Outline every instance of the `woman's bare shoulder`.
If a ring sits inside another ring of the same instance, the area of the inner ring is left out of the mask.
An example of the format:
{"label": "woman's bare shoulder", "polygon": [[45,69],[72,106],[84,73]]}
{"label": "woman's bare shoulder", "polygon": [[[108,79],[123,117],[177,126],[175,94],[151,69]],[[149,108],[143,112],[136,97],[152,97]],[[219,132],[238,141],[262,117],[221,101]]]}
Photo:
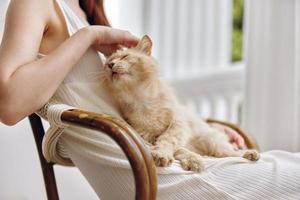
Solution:
{"label": "woman's bare shoulder", "polygon": [[[53,0],[10,0],[9,6],[8,9],[9,14],[15,15],[17,16],[21,15],[24,17],[24,15],[28,16],[34,16],[39,15],[39,17],[46,19],[51,15],[51,7],[53,4]],[[23,19],[25,20],[29,20],[26,18]]]}
{"label": "woman's bare shoulder", "polygon": [[[2,70],[13,70],[12,66],[20,66],[31,61],[31,60],[35,59],[40,46],[43,35],[47,27],[50,20],[51,14],[51,8],[50,6],[53,0],[11,0],[7,10],[3,35],[0,51],[0,64],[6,65],[0,71],[0,75]],[[19,55],[16,59],[15,55]],[[21,45],[24,48],[20,48]],[[10,69],[3,69],[8,68]]]}
{"label": "woman's bare shoulder", "polygon": [[52,4],[54,0],[10,0],[10,4],[22,5],[25,6],[23,5],[28,5],[32,7],[37,7],[35,8],[40,7],[38,8],[46,7]]}

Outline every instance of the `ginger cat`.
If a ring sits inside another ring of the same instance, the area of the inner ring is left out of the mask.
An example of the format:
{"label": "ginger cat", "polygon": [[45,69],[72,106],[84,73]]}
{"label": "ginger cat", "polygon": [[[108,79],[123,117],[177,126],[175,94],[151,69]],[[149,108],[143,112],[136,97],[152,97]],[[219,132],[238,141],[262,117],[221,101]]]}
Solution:
{"label": "ginger cat", "polygon": [[107,60],[101,77],[107,90],[113,95],[123,117],[140,135],[145,140],[151,144],[151,152],[156,165],[164,167],[170,165],[174,159],[179,160],[184,170],[200,171],[204,169],[202,160],[202,156],[226,157],[233,156],[241,156],[250,160],[259,160],[259,153],[255,150],[243,150],[235,151],[229,141],[229,138],[223,133],[221,133],[211,127],[194,113],[190,112],[183,106],[179,104],[170,86],[164,81],[159,78],[159,66],[155,59],[151,57],[152,42],[148,36],[144,36],[135,48],[120,50],[110,56]]}

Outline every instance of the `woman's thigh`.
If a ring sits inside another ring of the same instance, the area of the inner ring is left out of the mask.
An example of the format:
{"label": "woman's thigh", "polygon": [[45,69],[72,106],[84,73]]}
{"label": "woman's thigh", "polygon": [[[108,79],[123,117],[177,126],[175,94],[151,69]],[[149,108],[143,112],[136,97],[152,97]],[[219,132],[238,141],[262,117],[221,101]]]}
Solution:
{"label": "woman's thigh", "polygon": [[69,155],[76,166],[78,168],[88,181],[101,200],[105,200],[134,199],[135,190],[134,189],[134,180],[133,176],[128,169],[111,167],[112,166],[107,166],[94,161],[89,158],[83,156],[73,151],[68,151]]}
{"label": "woman's thigh", "polygon": [[[207,162],[207,167],[204,172],[192,174],[158,174],[158,194],[157,199],[161,199],[165,200],[170,199],[175,200],[184,199],[184,200],[193,199],[266,199],[270,198],[275,199],[297,199],[300,195],[300,155],[277,151],[263,154],[260,162],[250,162],[240,158],[234,158],[216,159],[211,162]],[[87,144],[88,140],[77,142],[65,136],[61,140],[69,155],[72,160],[86,178],[100,198],[112,200],[117,199],[134,199],[135,192],[134,179],[130,168],[122,167],[118,167],[118,162],[114,165],[99,160],[104,157],[96,155],[104,152],[96,148],[94,144],[92,145]]]}
{"label": "woman's thigh", "polygon": [[[71,159],[88,181],[94,190],[101,199],[114,200],[130,200],[134,199],[135,193],[134,178],[131,169],[113,167],[100,164],[96,161],[86,157],[67,147],[67,150]],[[158,177],[158,192],[157,199],[166,200],[177,200],[214,199],[235,199],[223,191],[217,189],[205,181],[198,175],[184,175],[176,174],[164,175],[160,174]]]}

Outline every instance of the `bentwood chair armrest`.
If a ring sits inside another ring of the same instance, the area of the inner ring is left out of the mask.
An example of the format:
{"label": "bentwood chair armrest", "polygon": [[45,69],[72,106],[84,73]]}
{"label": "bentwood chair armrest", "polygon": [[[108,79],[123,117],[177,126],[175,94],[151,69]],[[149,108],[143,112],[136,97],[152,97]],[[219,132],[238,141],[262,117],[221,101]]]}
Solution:
{"label": "bentwood chair armrest", "polygon": [[157,187],[157,181],[156,168],[152,158],[151,154],[144,144],[142,140],[139,136],[126,122],[106,114],[99,114],[82,110],[76,109],[71,109],[63,112],[61,116],[61,121],[66,124],[78,126],[86,128],[100,131],[111,137],[121,148],[124,152],[128,159],[133,171],[135,181],[136,193],[135,200],[152,200],[156,199]]}
{"label": "bentwood chair armrest", "polygon": [[212,119],[207,119],[206,121],[209,123],[215,123],[223,125],[231,128],[241,135],[243,138],[248,149],[254,149],[259,150],[259,146],[253,138],[247,133],[241,129],[236,125],[232,123],[226,122],[220,120]]}

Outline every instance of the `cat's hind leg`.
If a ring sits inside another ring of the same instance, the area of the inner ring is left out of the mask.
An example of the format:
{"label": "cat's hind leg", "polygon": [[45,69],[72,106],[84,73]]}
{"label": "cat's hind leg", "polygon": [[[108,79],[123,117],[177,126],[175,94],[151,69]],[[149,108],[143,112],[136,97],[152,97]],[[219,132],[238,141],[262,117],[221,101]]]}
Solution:
{"label": "cat's hind leg", "polygon": [[217,157],[242,157],[249,160],[254,161],[255,161],[259,160],[260,156],[259,152],[257,150],[253,149],[237,150],[233,148],[232,143],[231,145],[229,141],[217,141],[215,145],[214,146],[215,150],[213,152],[212,156]]}
{"label": "cat's hind leg", "polygon": [[219,150],[217,154],[212,156],[219,157],[242,157],[249,160],[254,161],[255,161],[259,160],[260,156],[259,152],[258,151],[253,149],[248,149],[250,150]]}
{"label": "cat's hind leg", "polygon": [[177,149],[177,150],[174,154],[175,159],[180,161],[181,165],[184,170],[193,171],[202,171],[204,168],[204,166],[201,155],[195,153],[183,147],[181,147]]}
{"label": "cat's hind leg", "polygon": [[191,139],[188,144],[188,149],[201,155],[211,156],[220,158],[223,157],[242,157],[249,160],[253,161],[257,161],[260,157],[260,155],[258,151],[253,149],[245,150],[235,150],[223,133],[213,132],[210,133],[212,134],[200,135],[196,136]]}
{"label": "cat's hind leg", "polygon": [[243,154],[243,158],[253,161],[255,161],[259,160],[260,156],[259,152],[257,150],[251,149],[249,150],[244,150]]}

